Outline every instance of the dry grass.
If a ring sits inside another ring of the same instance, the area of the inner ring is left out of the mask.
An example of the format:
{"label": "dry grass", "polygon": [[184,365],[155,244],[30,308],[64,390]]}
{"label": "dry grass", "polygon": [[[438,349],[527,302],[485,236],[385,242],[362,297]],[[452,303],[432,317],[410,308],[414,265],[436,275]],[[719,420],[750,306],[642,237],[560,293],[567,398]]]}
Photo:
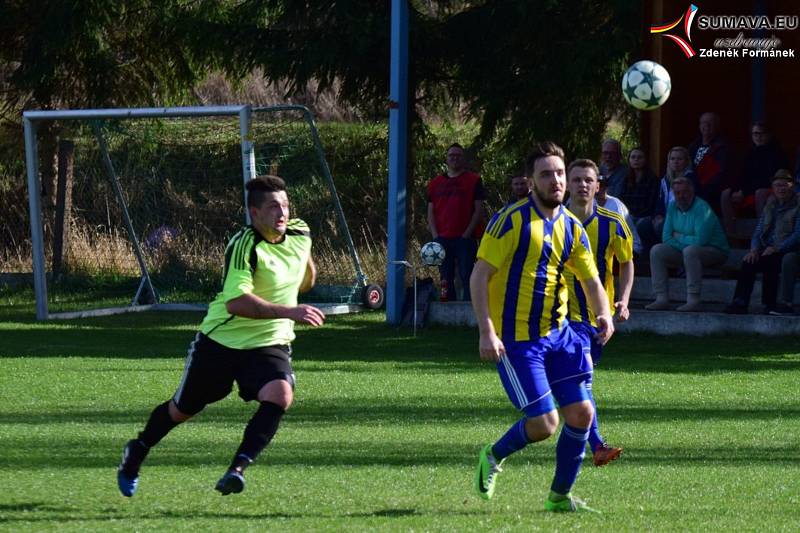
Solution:
{"label": "dry grass", "polygon": [[[210,292],[218,289],[221,273],[221,259],[224,254],[224,243],[205,241],[182,234],[166,239],[156,248],[142,247],[148,271],[160,287],[200,289]],[[78,224],[73,221],[61,271],[68,277],[75,277],[84,280],[118,278],[135,278],[141,275],[139,265],[127,235],[120,229],[97,228]],[[318,283],[324,285],[351,285],[356,278],[356,269],[350,252],[341,239],[334,240],[321,238],[314,241],[313,253],[319,272]],[[387,259],[386,235],[374,235],[368,226],[357,229],[357,253],[368,282],[386,286]],[[32,272],[30,245],[4,250],[0,260],[0,272]],[[432,277],[438,280],[438,269],[424,266],[419,259],[419,250],[423,242],[413,236],[407,243],[406,260],[415,265],[417,278]],[[52,264],[52,245],[46,245],[45,263],[49,272]],[[405,269],[405,283],[410,286],[412,282],[411,269]]]}

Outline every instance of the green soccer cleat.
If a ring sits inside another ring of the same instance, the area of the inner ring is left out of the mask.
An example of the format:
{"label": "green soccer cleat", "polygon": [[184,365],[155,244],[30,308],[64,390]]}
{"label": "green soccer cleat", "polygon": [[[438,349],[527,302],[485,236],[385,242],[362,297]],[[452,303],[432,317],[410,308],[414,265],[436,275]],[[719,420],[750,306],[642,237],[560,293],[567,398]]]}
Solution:
{"label": "green soccer cleat", "polygon": [[475,486],[476,490],[481,497],[485,499],[491,499],[494,493],[496,477],[502,470],[502,459],[498,464],[492,454],[492,444],[488,444],[480,451],[475,477]]}
{"label": "green soccer cleat", "polygon": [[600,512],[590,507],[582,500],[571,495],[569,492],[564,498],[556,501],[552,501],[552,494],[545,502],[545,510],[551,512],[577,512],[600,513]]}

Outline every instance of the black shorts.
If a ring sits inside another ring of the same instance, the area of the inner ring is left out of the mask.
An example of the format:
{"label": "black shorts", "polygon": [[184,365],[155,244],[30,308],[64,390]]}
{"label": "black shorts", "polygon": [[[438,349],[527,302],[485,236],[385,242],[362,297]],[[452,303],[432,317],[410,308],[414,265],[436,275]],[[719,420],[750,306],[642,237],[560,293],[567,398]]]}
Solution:
{"label": "black shorts", "polygon": [[186,414],[195,414],[203,409],[206,405],[223,399],[232,391],[233,381],[237,383],[240,397],[246,401],[257,399],[258,392],[268,382],[278,379],[287,380],[294,389],[295,377],[291,364],[291,348],[287,345],[278,345],[246,350],[227,348],[199,332],[190,346],[181,381],[173,399],[179,411]]}

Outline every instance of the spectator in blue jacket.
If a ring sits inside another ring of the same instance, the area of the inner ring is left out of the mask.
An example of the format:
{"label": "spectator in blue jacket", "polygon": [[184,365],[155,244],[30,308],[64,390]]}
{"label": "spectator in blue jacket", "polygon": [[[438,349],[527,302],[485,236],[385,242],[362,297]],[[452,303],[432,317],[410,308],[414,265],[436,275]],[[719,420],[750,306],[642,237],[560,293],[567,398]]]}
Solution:
{"label": "spectator in blue jacket", "polygon": [[656,300],[645,307],[649,310],[663,310],[669,308],[668,287],[668,267],[681,267],[685,270],[687,298],[686,303],[678,307],[678,311],[699,311],[703,268],[720,265],[727,259],[730,249],[720,221],[707,202],[695,195],[693,181],[686,177],[674,178],[672,183],[673,201],[669,204],[662,234],[662,243],[654,245],[650,251],[651,278]]}
{"label": "spectator in blue jacket", "polygon": [[790,171],[780,168],[772,178],[772,189],[775,199],[766,205],[752,237],[750,250],[743,258],[732,303],[724,309],[727,313],[746,314],[757,273],[762,271],[762,301],[765,313],[777,315],[791,313],[792,309],[787,304],[780,308],[776,304],[782,261],[785,255],[800,249],[800,204],[797,193],[793,191],[793,177]]}

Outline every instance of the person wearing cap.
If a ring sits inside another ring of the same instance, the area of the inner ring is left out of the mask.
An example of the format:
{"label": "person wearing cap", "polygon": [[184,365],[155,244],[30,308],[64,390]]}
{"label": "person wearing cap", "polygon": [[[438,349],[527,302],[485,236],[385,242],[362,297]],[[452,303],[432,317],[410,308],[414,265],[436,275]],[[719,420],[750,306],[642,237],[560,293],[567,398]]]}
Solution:
{"label": "person wearing cap", "polygon": [[699,311],[701,302],[700,295],[704,268],[718,266],[726,262],[730,249],[720,221],[707,202],[695,194],[693,181],[685,176],[676,178],[671,183],[674,200],[669,204],[662,233],[662,242],[653,246],[650,250],[650,262],[652,285],[656,300],[644,307],[648,310],[669,310],[668,285],[668,268],[683,268],[686,276],[686,303],[678,307],[676,311]]}
{"label": "person wearing cap", "polygon": [[780,169],[774,175],[771,182],[774,199],[766,205],[752,236],[750,250],[743,258],[732,303],[726,307],[725,313],[746,315],[757,272],[762,272],[762,301],[765,313],[779,315],[792,311],[788,305],[777,307],[777,298],[779,279],[783,257],[788,253],[797,251],[800,247],[800,205],[797,194],[793,189],[794,180],[791,172],[785,169]]}

